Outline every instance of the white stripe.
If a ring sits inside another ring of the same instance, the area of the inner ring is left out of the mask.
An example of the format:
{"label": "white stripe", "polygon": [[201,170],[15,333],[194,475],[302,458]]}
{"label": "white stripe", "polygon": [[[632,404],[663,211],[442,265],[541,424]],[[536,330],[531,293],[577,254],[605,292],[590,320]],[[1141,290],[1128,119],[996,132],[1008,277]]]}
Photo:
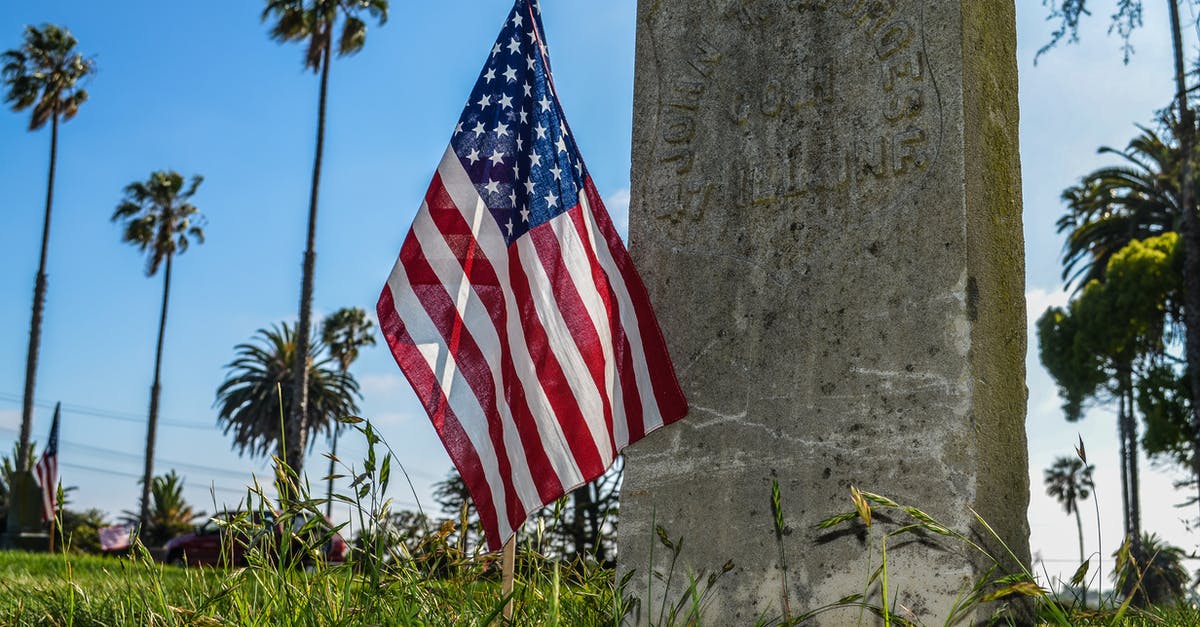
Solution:
{"label": "white stripe", "polygon": [[[501,537],[507,537],[512,531],[507,517],[506,494],[499,470],[498,460],[489,438],[478,400],[464,378],[440,333],[418,299],[408,279],[404,266],[398,259],[388,280],[397,314],[437,380],[443,381],[442,391],[479,458],[485,478],[491,491]],[[427,211],[423,205],[421,212]]]}
{"label": "white stripe", "polygon": [[[522,267],[526,274],[537,315],[545,330],[550,348],[560,364],[602,460],[606,462],[614,457],[604,421],[602,398],[592,382],[591,375],[554,298],[552,282],[539,258],[531,237],[524,237],[517,240],[516,247]],[[569,220],[568,216],[562,214],[551,220]]]}
{"label": "white stripe", "polygon": [[[614,426],[626,422],[621,385],[617,380],[611,328],[606,307],[592,274],[592,267],[582,240],[569,214],[562,214],[562,220],[556,219],[549,223],[559,241],[565,266],[579,294],[598,337],[604,362],[604,391],[610,402]],[[613,460],[612,444],[608,448],[610,456],[602,460],[606,468]],[[614,440],[621,446],[616,440],[617,432],[614,428]],[[604,436],[607,443],[607,424]]]}
{"label": "white stripe", "polygon": [[611,283],[619,304],[620,320],[629,343],[636,382],[643,410],[644,434],[663,426],[662,418],[654,392],[642,341],[642,336],[637,318],[637,314],[620,270],[615,261],[606,239],[600,231],[585,193],[581,193],[579,197],[584,210],[588,234],[600,264],[606,274],[614,279]]}
{"label": "white stripe", "polygon": [[[541,500],[532,477],[510,409],[505,399],[500,361],[501,343],[486,307],[473,288],[460,263],[454,255],[441,232],[433,222],[427,206],[423,205],[415,218],[412,229],[424,252],[425,257],[438,279],[455,298],[455,307],[462,318],[466,330],[477,344],[490,372],[490,384],[500,418],[503,440],[516,491],[525,512],[542,506]],[[478,206],[474,212],[472,229],[478,241],[481,222],[494,221],[489,214],[483,219],[487,207]],[[487,416],[481,404],[472,417],[482,422],[482,429],[487,430]]]}
{"label": "white stripe", "polygon": [[[480,235],[477,239],[485,257],[491,260],[504,296],[507,310],[506,331],[514,367],[537,427],[542,445],[561,485],[567,487],[582,483],[582,474],[558,422],[530,358],[508,273],[508,250],[498,226],[494,221],[484,220],[480,227]],[[457,208],[468,207],[479,200],[478,192],[462,167],[457,155],[448,149],[438,169],[444,187]]]}

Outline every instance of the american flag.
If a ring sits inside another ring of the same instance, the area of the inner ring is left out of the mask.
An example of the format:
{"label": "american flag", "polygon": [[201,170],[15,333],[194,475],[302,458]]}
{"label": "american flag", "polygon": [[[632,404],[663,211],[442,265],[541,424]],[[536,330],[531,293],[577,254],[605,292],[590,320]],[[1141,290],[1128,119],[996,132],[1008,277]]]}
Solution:
{"label": "american flag", "polygon": [[41,458],[34,468],[35,475],[41,488],[43,505],[42,521],[46,522],[54,519],[57,509],[58,459],[58,440],[59,432],[60,404],[56,404],[49,440],[44,450]]}
{"label": "american flag", "polygon": [[516,1],[473,89],[378,303],[380,326],[397,361],[419,397],[476,504],[490,549],[497,551],[528,514],[603,474],[623,448],[659,427],[682,418],[688,409],[643,285],[587,171],[554,91],[537,2]]}
{"label": "american flag", "polygon": [[134,525],[117,525],[98,528],[97,532],[101,549],[102,551],[115,551],[129,548],[132,544],[132,539],[135,529]]}

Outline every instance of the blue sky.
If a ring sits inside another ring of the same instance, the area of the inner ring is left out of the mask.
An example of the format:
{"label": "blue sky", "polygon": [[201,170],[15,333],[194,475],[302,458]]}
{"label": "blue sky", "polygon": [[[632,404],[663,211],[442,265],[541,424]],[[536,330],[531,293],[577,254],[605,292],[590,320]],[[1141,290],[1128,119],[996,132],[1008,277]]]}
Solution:
{"label": "blue sky", "polygon": [[[143,259],[108,221],[124,186],[162,168],[206,177],[194,201],[208,217],[207,241],[176,260],[166,343],[157,470],[176,468],[188,479],[187,496],[205,509],[231,498],[266,462],[237,457],[215,425],[214,396],[236,344],[249,340],[256,329],[296,316],[316,108],[317,78],[302,68],[302,47],[269,41],[257,2],[95,2],[17,0],[0,7],[0,49],[18,46],[23,25],[50,22],[69,27],[100,70],[87,87],[91,97],[76,119],[62,126],[49,265],[49,289],[38,382],[34,437],[44,442],[53,401],[65,403],[61,453],[64,483],[78,486],[75,503],[114,512],[135,507],[162,281],[143,276]],[[510,6],[507,2],[463,0],[452,3],[397,3],[386,26],[370,28],[365,51],[332,65],[325,164],[322,179],[315,300],[318,315],[346,306],[372,308],[476,75]],[[1107,160],[1095,154],[1100,144],[1122,147],[1171,94],[1166,14],[1149,2],[1130,64],[1122,66],[1120,40],[1106,35],[1108,6],[1099,4],[1084,25],[1081,45],[1061,46],[1033,65],[1033,56],[1052,31],[1040,2],[1018,3],[1021,132],[1029,310],[1034,319],[1049,305],[1066,301],[1058,277],[1060,190]],[[561,99],[592,175],[620,224],[628,209],[635,0],[600,2],[546,0],[543,14]],[[49,133],[27,133],[28,115],[3,112],[0,123],[0,353],[0,450],[9,451],[18,426],[31,297],[44,197]],[[1075,426],[1063,422],[1051,382],[1036,362],[1036,340],[1031,333],[1029,428],[1033,546],[1052,574],[1073,567],[1075,525],[1041,490],[1041,470],[1083,435],[1097,468],[1105,560],[1119,543],[1121,525],[1114,418],[1099,408]],[[365,351],[354,369],[364,390],[363,415],[373,420],[411,474],[420,500],[430,508],[429,484],[445,476],[450,462],[389,354],[381,347]],[[1170,488],[1174,473],[1150,471],[1143,478],[1144,526],[1191,551],[1198,547],[1179,520],[1191,513],[1172,506],[1186,497]],[[1089,552],[1097,549],[1095,516],[1085,516]],[[362,454],[362,446],[348,439],[341,451],[351,460]],[[401,506],[411,506],[414,497],[396,486],[391,494]],[[316,452],[309,460],[312,477],[325,471]],[[1187,30],[1193,57],[1197,33]]]}

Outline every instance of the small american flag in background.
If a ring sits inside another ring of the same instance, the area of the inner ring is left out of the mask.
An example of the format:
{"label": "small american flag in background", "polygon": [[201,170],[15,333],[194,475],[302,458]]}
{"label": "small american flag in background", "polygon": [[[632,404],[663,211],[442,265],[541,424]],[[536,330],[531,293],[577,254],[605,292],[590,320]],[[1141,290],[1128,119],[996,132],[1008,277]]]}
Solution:
{"label": "small american flag in background", "polygon": [[60,411],[61,404],[56,404],[49,440],[44,450],[41,458],[34,468],[34,473],[41,488],[43,504],[42,521],[46,522],[54,519],[57,509],[58,461],[57,457]]}
{"label": "small american flag in background", "polygon": [[381,328],[396,359],[417,394],[465,482],[481,518],[490,550],[497,550],[530,513],[604,473],[622,449],[654,429],[683,417],[688,410],[645,290],[587,172],[553,88],[538,6],[529,0],[518,0],[504,25],[463,112],[377,305]]}

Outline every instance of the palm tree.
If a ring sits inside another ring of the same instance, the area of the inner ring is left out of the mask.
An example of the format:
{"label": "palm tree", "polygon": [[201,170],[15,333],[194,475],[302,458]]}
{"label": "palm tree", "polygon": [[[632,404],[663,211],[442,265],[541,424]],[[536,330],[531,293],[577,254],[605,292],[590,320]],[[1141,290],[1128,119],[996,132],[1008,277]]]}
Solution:
{"label": "palm tree", "polygon": [[1133,594],[1133,606],[1144,607],[1169,605],[1183,598],[1190,577],[1182,562],[1185,554],[1181,548],[1167,544],[1155,534],[1148,533],[1141,536],[1139,543],[1130,538],[1114,553],[1115,565],[1113,576],[1117,589],[1124,597]]}
{"label": "palm tree", "polygon": [[[357,358],[359,348],[376,344],[373,332],[374,324],[362,308],[341,308],[325,319],[322,325],[322,340],[328,348],[330,355],[338,364],[341,372],[346,373],[349,367]],[[340,423],[335,423],[334,427],[327,487],[326,517],[330,517],[332,513],[333,478],[336,468],[337,443],[341,428]]]}
{"label": "palm tree", "polygon": [[1047,495],[1055,498],[1064,508],[1068,515],[1074,514],[1077,524],[1079,543],[1080,563],[1085,560],[1082,524],[1079,509],[1079,502],[1088,499],[1094,487],[1092,477],[1093,466],[1086,464],[1077,457],[1058,457],[1051,467],[1045,470],[1044,479]]}
{"label": "palm tree", "polygon": [[[243,343],[236,346],[237,358],[226,366],[229,371],[225,380],[217,390],[218,421],[227,435],[232,434],[234,450],[240,454],[267,456],[273,453],[289,463],[296,450],[290,433],[280,432],[283,421],[282,409],[292,402],[292,390],[288,385],[297,361],[297,341],[292,327],[284,323],[269,329],[258,329],[258,343]],[[358,385],[351,374],[336,369],[319,341],[309,346],[307,363],[311,421],[307,423],[307,437],[322,431],[329,434],[337,418],[357,414]]]}
{"label": "palm tree", "polygon": [[67,29],[45,23],[41,28],[26,26],[23,46],[0,55],[3,65],[0,74],[8,88],[5,100],[15,112],[33,107],[28,130],[38,130],[49,122],[51,127],[50,159],[39,262],[35,284],[26,367],[18,464],[22,468],[29,465],[26,457],[30,440],[36,373],[46,288],[46,268],[56,163],[59,124],[73,118],[89,95],[81,86],[83,79],[94,72],[94,64],[74,50],[77,41]]}
{"label": "palm tree", "polygon": [[[1183,24],[1180,19],[1179,0],[1167,0],[1173,53],[1174,109],[1174,131],[1180,142],[1179,153],[1188,157],[1181,159],[1173,174],[1178,182],[1180,217],[1178,226],[1183,248],[1182,295],[1186,373],[1192,403],[1190,421],[1194,437],[1192,445],[1198,452],[1193,458],[1193,472],[1200,485],[1200,217],[1197,213],[1197,198],[1193,168],[1197,134],[1195,112],[1191,107],[1184,63]],[[1052,40],[1039,51],[1039,55],[1069,35],[1068,42],[1077,39],[1079,19],[1088,13],[1088,0],[1075,0],[1061,3],[1047,2],[1051,9],[1050,17],[1060,19],[1060,27],[1052,34]],[[1132,31],[1142,24],[1142,0],[1118,0],[1116,13],[1112,14],[1110,32],[1115,31],[1125,39],[1125,61],[1132,50],[1128,40]],[[1134,542],[1140,542],[1140,536],[1134,536]]]}
{"label": "palm tree", "polygon": [[140,523],[140,536],[143,542],[149,546],[161,546],[173,537],[190,531],[194,520],[204,516],[205,512],[196,512],[184,498],[182,491],[185,480],[172,470],[166,474],[154,477],[152,482],[151,499],[153,505],[148,518],[145,511],[137,513],[124,511],[124,520],[131,523]]}
{"label": "palm tree", "polygon": [[[1122,165],[1098,169],[1085,176],[1079,184],[1064,191],[1062,196],[1069,210],[1058,222],[1058,231],[1068,233],[1063,256],[1063,279],[1069,283],[1073,281],[1080,292],[1091,280],[1103,281],[1111,258],[1134,242],[1171,232],[1179,233],[1184,262],[1181,295],[1171,313],[1185,330],[1185,355],[1189,372],[1193,363],[1190,353],[1193,338],[1200,343],[1200,305],[1192,306],[1188,302],[1189,260],[1187,231],[1190,212],[1182,210],[1188,200],[1180,191],[1180,170],[1187,165],[1182,147],[1169,136],[1164,137],[1144,127],[1142,133],[1131,141],[1123,152],[1105,146],[1100,152],[1120,155],[1126,161]],[[1126,515],[1134,518],[1126,529],[1132,532],[1135,544],[1142,539],[1136,528],[1137,445],[1133,415],[1132,380],[1125,371],[1125,394],[1119,395],[1121,403],[1119,416],[1123,465],[1123,494],[1127,495],[1125,502],[1134,506]],[[1194,430],[1199,425],[1194,414],[1188,419],[1196,435],[1190,445],[1200,451],[1200,433]],[[1200,393],[1189,374],[1188,384],[1192,399],[1200,399]],[[1193,456],[1193,475],[1200,481],[1200,456]],[[1194,175],[1188,174],[1191,184],[1184,187],[1190,197],[1197,182]],[[1193,400],[1192,413],[1200,405]]]}
{"label": "palm tree", "polygon": [[202,216],[197,208],[189,202],[203,179],[194,175],[185,191],[184,178],[175,171],[156,171],[144,182],[135,182],[125,187],[125,198],[117,207],[110,219],[124,222],[122,241],[132,244],[147,255],[146,274],[151,277],[163,266],[163,290],[153,378],[150,399],[144,470],[142,482],[141,515],[139,519],[143,525],[148,524],[149,502],[153,476],[153,465],[161,388],[160,377],[173,257],[186,251],[193,239],[198,243],[203,243]]}
{"label": "palm tree", "polygon": [[1139,127],[1142,132],[1122,151],[1104,146],[1098,152],[1119,155],[1125,164],[1101,168],[1085,175],[1079,184],[1063,191],[1062,196],[1069,211],[1057,221],[1057,231],[1067,235],[1062,259],[1064,280],[1080,289],[1091,280],[1103,280],[1109,259],[1133,240],[1141,240],[1170,231],[1179,231],[1182,216],[1177,173],[1181,154],[1177,144],[1144,127]]}
{"label": "palm tree", "polygon": [[[338,44],[338,56],[348,56],[361,50],[365,43],[367,25],[358,15],[365,12],[382,24],[387,20],[388,0],[267,0],[261,19],[276,18],[270,36],[280,42],[307,42],[304,64],[306,68],[320,73],[317,133],[307,226],[306,245],[303,262],[300,308],[296,342],[298,354],[307,354],[310,341],[315,255],[314,251],[320,174],[322,163],[329,71],[333,46],[333,34],[340,22],[341,32]],[[307,376],[310,369],[300,368],[293,373],[292,390],[288,427],[289,458],[295,470],[300,473],[308,431],[309,406]]]}

